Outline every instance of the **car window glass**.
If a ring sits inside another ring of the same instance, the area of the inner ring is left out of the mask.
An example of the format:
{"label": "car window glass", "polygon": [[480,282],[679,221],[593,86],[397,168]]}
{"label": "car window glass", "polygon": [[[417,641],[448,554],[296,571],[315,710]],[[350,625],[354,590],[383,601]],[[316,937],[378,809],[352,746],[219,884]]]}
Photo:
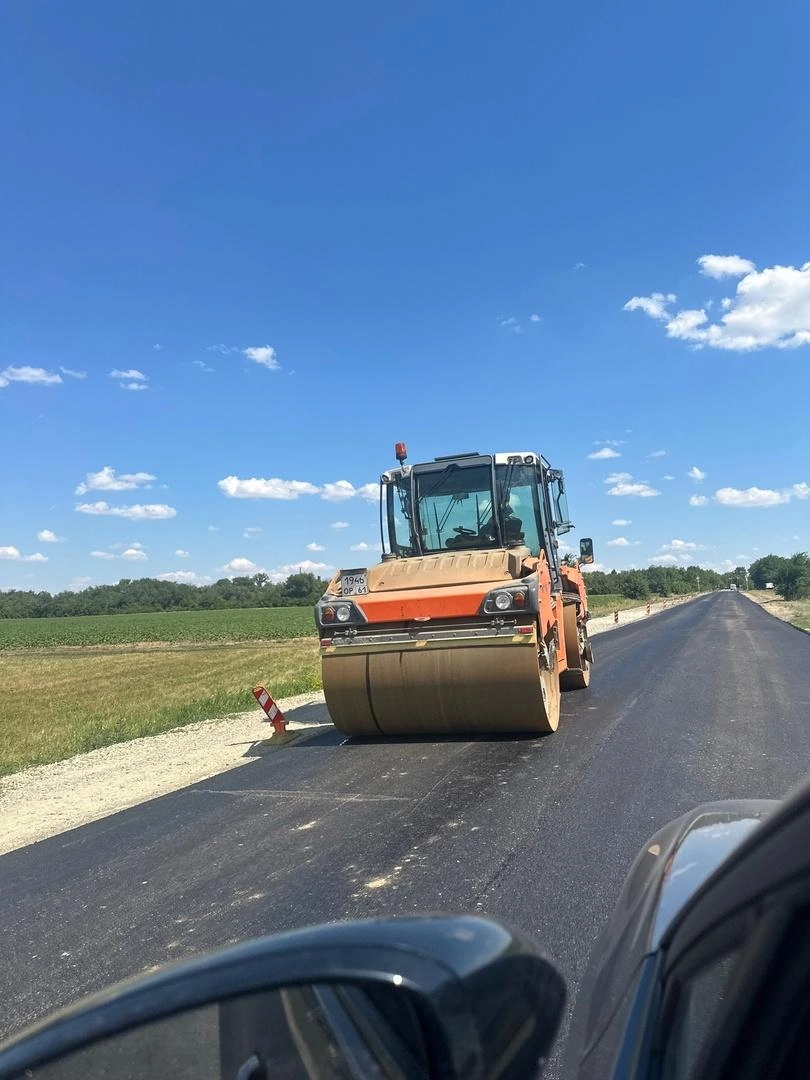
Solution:
{"label": "car window glass", "polygon": [[668,1034],[664,1051],[664,1063],[663,1074],[665,1080],[687,1080],[696,1076],[695,1068],[702,1051],[708,1044],[718,1010],[724,1000],[740,957],[742,950],[738,947],[715,958],[684,981],[678,1000],[674,1021]]}

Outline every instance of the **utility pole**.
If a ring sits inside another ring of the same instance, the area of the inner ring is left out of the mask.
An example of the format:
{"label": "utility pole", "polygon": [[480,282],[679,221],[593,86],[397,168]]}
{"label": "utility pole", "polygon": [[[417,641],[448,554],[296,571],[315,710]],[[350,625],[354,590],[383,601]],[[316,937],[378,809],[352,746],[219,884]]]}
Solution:
{"label": "utility pole", "polygon": [[700,592],[700,576],[698,571],[696,575],[697,579],[697,592]]}

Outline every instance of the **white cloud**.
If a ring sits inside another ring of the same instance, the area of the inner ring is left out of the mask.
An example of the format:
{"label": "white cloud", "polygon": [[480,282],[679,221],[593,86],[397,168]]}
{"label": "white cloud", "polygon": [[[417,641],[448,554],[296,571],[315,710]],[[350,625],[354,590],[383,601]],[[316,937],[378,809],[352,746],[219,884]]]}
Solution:
{"label": "white cloud", "polygon": [[707,473],[696,466],[692,466],[687,475],[692,479],[696,481],[703,481],[706,477]]}
{"label": "white cloud", "polygon": [[377,502],[379,495],[379,486],[374,483],[368,483],[358,487],[345,480],[341,480],[324,484],[320,492],[322,500],[333,502],[341,502],[358,496],[363,499],[370,502]]}
{"label": "white cloud", "polygon": [[137,383],[133,382],[131,383],[121,383],[120,385],[122,389],[129,391],[145,391],[150,388],[145,384]]}
{"label": "white cloud", "polygon": [[607,541],[607,546],[623,547],[630,546],[630,541],[626,538],[622,536],[615,538]]}
{"label": "white cloud", "polygon": [[810,497],[810,485],[802,482],[780,490],[770,489],[761,489],[754,486],[747,489],[737,489],[730,487],[721,488],[715,492],[715,500],[722,505],[747,508],[766,507],[786,504],[794,498],[804,500]]}
{"label": "white cloud", "polygon": [[52,530],[44,529],[37,533],[37,539],[42,542],[53,543],[61,542],[64,538],[58,537]]}
{"label": "white cloud", "polygon": [[541,321],[541,317],[538,314],[535,313],[531,314],[529,318],[531,322],[536,323]]}
{"label": "white cloud", "polygon": [[725,277],[740,277],[755,271],[756,267],[754,263],[737,255],[726,256],[710,255],[703,255],[697,261],[702,275],[716,279],[721,279]]}
{"label": "white cloud", "polygon": [[43,385],[55,385],[63,383],[59,374],[49,372],[45,369],[28,366],[17,367],[11,366],[5,368],[0,374],[0,388],[6,387],[12,382]]}
{"label": "white cloud", "polygon": [[630,525],[632,522],[628,519],[614,519],[611,524],[614,526],[621,527]]}
{"label": "white cloud", "polygon": [[147,381],[147,376],[135,368],[126,370],[114,369],[109,374],[110,377],[122,380],[136,380],[140,382]]}
{"label": "white cloud", "polygon": [[614,496],[652,497],[661,494],[646,482],[634,481],[632,475],[626,472],[610,473],[605,480],[605,484],[614,484],[608,489],[608,494]]}
{"label": "white cloud", "polygon": [[651,458],[659,458],[667,455],[667,451],[662,449],[661,449],[654,451],[648,455]]}
{"label": "white cloud", "polygon": [[208,533],[209,532],[217,532],[219,531],[219,527],[213,525],[209,525],[207,528]]}
{"label": "white cloud", "polygon": [[580,570],[585,574],[595,572],[606,572],[607,568],[604,564],[596,562],[591,564],[580,564]]}
{"label": "white cloud", "polygon": [[605,446],[600,450],[587,455],[588,459],[595,460],[606,460],[620,457],[622,455],[614,449],[608,446]]}
{"label": "white cloud", "polygon": [[649,560],[651,564],[663,566],[678,566],[683,560],[673,554],[666,554],[653,557]]}
{"label": "white cloud", "polygon": [[245,356],[252,361],[271,370],[278,370],[280,365],[277,359],[275,349],[267,345],[262,346],[255,346],[246,348],[242,351]]}
{"label": "white cloud", "polygon": [[757,271],[754,264],[738,256],[702,256],[698,261],[703,275],[718,278],[729,276],[739,277],[734,297],[723,298],[720,306],[723,313],[718,322],[710,322],[707,313],[708,304],[700,308],[683,310],[672,316],[663,304],[649,304],[659,293],[650,298],[634,298],[625,305],[625,310],[640,309],[655,318],[667,320],[666,331],[669,337],[690,342],[695,348],[708,347],[741,352],[770,347],[785,349],[810,345],[810,261],[798,267],[777,265]]}
{"label": "white cloud", "polygon": [[202,371],[210,373],[214,371],[214,369],[200,360],[193,361],[194,365],[198,366]]}
{"label": "white cloud", "polygon": [[218,344],[206,347],[207,351],[213,351],[218,353],[221,355],[227,355],[239,352],[239,348],[235,346],[228,346],[224,344]]}
{"label": "white cloud", "polygon": [[349,527],[349,523],[344,521],[336,521],[330,524],[330,528],[334,529],[339,530],[345,529]]}
{"label": "white cloud", "polygon": [[185,584],[204,583],[211,579],[205,578],[200,578],[195,571],[181,571],[169,572],[157,575],[157,580],[168,581]]}
{"label": "white cloud", "polygon": [[304,560],[300,562],[283,565],[267,572],[272,581],[277,583],[285,580],[293,574],[302,573],[310,573],[320,576],[331,576],[335,568],[326,563]]}
{"label": "white cloud", "polygon": [[116,557],[111,553],[104,551],[99,550],[95,550],[90,552],[91,557],[98,559],[105,560],[111,560]]}
{"label": "white cloud", "polygon": [[689,499],[689,505],[695,507],[705,506],[708,502],[708,498],[703,495],[692,495]]}
{"label": "white cloud", "polygon": [[23,555],[15,546],[0,546],[0,560],[28,562],[43,562],[48,561],[47,557],[40,553],[36,553],[29,555]]}
{"label": "white cloud", "polygon": [[156,351],[162,351],[164,347],[160,344],[153,344],[153,349]]}
{"label": "white cloud", "polygon": [[667,474],[662,477],[663,480],[668,481],[672,481],[676,478],[673,475]]}
{"label": "white cloud", "polygon": [[355,497],[357,491],[354,486],[349,482],[344,480],[340,480],[336,482],[325,484],[321,492],[321,498],[327,501],[336,502],[343,501]]}
{"label": "white cloud", "polygon": [[317,494],[320,489],[311,483],[295,480],[286,480],[275,478],[266,479],[260,478],[240,479],[235,476],[229,476],[218,482],[219,489],[227,496],[231,498],[244,498],[293,500],[304,494]]}
{"label": "white cloud", "polygon": [[259,534],[263,532],[263,527],[247,527],[243,534],[243,538],[248,539],[255,538]]}
{"label": "white cloud", "polygon": [[154,475],[144,472],[116,475],[115,469],[105,465],[99,472],[87,474],[84,480],[75,488],[75,494],[84,496],[89,490],[110,491],[119,491],[134,490],[140,487],[150,487],[152,482],[157,479]]}
{"label": "white cloud", "polygon": [[629,482],[623,481],[616,484],[608,490],[608,494],[614,496],[624,496],[651,497],[659,495],[661,493],[644,482]]}
{"label": "white cloud", "polygon": [[176,557],[181,558],[190,558],[190,553],[183,549],[177,549],[174,553]]}
{"label": "white cloud", "polygon": [[312,542],[306,545],[307,549],[312,552],[320,552],[325,550],[325,547],[315,542]]}
{"label": "white cloud", "polygon": [[354,545],[351,545],[350,550],[355,551],[381,551],[380,543],[370,543],[362,541]]}
{"label": "white cloud", "polygon": [[113,507],[102,501],[90,504],[80,504],[75,507],[77,512],[93,515],[115,516],[137,520],[155,520],[166,519],[175,517],[177,513],[176,509],[164,504],[151,504]]}
{"label": "white cloud", "polygon": [[144,550],[140,547],[132,547],[128,548],[122,552],[122,558],[132,561],[146,560],[148,556]]}
{"label": "white cloud", "polygon": [[244,557],[235,557],[225,564],[223,570],[239,574],[254,573],[258,569],[257,565],[250,560]]}
{"label": "white cloud", "polygon": [[75,379],[82,380],[87,377],[87,373],[60,366],[60,371],[64,374]]}
{"label": "white cloud", "polygon": [[703,547],[695,542],[674,539],[667,544],[662,545],[660,554],[652,558],[650,562],[655,565],[665,566],[688,565],[694,561],[694,553]]}
{"label": "white cloud", "polygon": [[586,268],[586,264],[585,263],[580,261],[575,264],[573,268],[574,270],[578,270]]}
{"label": "white cloud", "polygon": [[641,310],[651,317],[658,319],[668,319],[672,317],[666,306],[677,301],[677,296],[671,293],[667,294],[656,292],[647,297],[634,296],[623,305],[623,310],[628,311]]}

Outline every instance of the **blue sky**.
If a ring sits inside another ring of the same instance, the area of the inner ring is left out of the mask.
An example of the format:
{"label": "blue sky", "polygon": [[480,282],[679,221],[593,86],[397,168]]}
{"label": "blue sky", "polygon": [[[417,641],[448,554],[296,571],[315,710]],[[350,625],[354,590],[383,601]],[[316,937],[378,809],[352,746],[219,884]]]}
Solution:
{"label": "blue sky", "polygon": [[0,587],[62,589],[150,574],[200,582],[259,566],[281,577],[294,565],[355,566],[374,558],[378,516],[365,488],[393,461],[393,441],[407,440],[412,461],[461,450],[536,449],[565,471],[576,535],[592,535],[604,567],[694,562],[719,567],[810,547],[810,264],[810,125],[805,76],[810,10],[802,4],[682,3],[675,9],[632,0],[618,5],[450,2],[401,5],[235,2],[37,5],[7,0],[0,14],[3,168],[0,174],[3,256],[0,265]]}

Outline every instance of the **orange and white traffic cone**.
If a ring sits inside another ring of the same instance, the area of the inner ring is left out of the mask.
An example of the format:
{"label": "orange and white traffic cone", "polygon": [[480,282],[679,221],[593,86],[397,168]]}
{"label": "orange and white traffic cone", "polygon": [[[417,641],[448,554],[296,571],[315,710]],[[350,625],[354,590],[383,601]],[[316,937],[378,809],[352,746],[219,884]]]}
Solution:
{"label": "orange and white traffic cone", "polygon": [[281,734],[287,731],[287,723],[283,714],[265,687],[258,685],[252,691],[253,695],[266,714],[267,718],[272,724],[276,734]]}

